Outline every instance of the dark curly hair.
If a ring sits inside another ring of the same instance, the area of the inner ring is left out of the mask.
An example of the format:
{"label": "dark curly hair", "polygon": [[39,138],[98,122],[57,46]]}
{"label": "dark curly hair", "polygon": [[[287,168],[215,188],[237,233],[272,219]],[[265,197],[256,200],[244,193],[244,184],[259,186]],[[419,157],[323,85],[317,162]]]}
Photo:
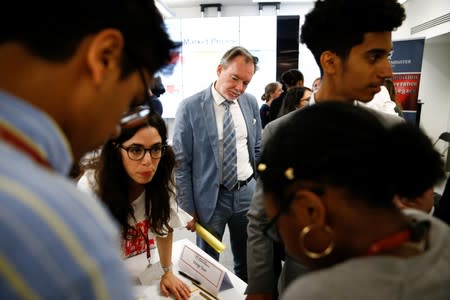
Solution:
{"label": "dark curly hair", "polygon": [[[288,206],[291,198],[288,194],[293,183],[311,182],[321,186],[335,186],[344,188],[351,199],[363,202],[370,207],[393,208],[393,195],[410,198],[418,197],[444,177],[443,162],[438,152],[434,149],[430,140],[417,126],[405,122],[390,128],[385,128],[374,115],[367,110],[346,103],[330,101],[307,107],[294,113],[289,122],[283,123],[266,144],[260,161],[265,167],[258,166],[265,191],[277,196],[282,207]],[[399,156],[404,163],[398,164]]]}
{"label": "dark curly hair", "polygon": [[[163,144],[167,144],[167,130],[163,119],[157,113],[151,113],[148,117],[147,122],[137,127],[122,130],[120,136],[116,138],[108,140],[103,146],[100,154],[97,160],[95,176],[97,184],[97,193],[99,197],[107,206],[121,226],[124,239],[128,230],[133,228],[128,222],[128,218],[134,214],[133,208],[129,199],[129,177],[124,167],[118,146],[133,137],[139,129],[146,127],[154,127],[158,132],[161,137]],[[170,217],[170,199],[174,194],[174,185],[173,172],[175,165],[175,155],[171,147],[167,146],[166,150],[160,160],[157,170],[153,178],[145,187],[145,212],[148,217],[153,231],[160,235],[165,234],[167,230],[172,231],[168,224]]]}
{"label": "dark curly hair", "polygon": [[375,32],[385,32],[392,31],[399,27],[406,17],[404,8],[395,0],[319,0],[315,2],[315,8],[305,16],[305,21],[301,29],[301,42],[305,44],[309,48],[313,55],[322,72],[320,64],[320,57],[323,52],[328,50],[334,52],[344,60],[348,57],[350,51],[353,47],[362,43],[364,38],[364,33]]}

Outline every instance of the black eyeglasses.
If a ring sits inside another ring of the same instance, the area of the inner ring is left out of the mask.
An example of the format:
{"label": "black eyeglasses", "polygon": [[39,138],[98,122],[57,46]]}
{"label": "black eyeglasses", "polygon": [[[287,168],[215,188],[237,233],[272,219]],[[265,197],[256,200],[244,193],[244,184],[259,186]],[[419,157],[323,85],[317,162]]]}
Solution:
{"label": "black eyeglasses", "polygon": [[124,147],[123,145],[118,146],[122,149],[126,151],[128,156],[130,160],[138,161],[143,159],[146,153],[149,152],[150,156],[154,159],[158,159],[162,157],[166,150],[167,146],[161,143],[156,143],[158,144],[155,144],[149,148],[145,148],[144,146],[140,145],[132,145],[128,147]]}
{"label": "black eyeglasses", "polygon": [[147,116],[151,113],[150,103],[151,101],[151,95],[149,91],[149,87],[146,80],[142,69],[138,69],[139,74],[145,90],[144,93],[144,100],[142,101],[143,105],[135,106],[130,107],[128,111],[125,113],[120,121],[120,126],[123,128],[130,128],[135,127],[146,121]]}

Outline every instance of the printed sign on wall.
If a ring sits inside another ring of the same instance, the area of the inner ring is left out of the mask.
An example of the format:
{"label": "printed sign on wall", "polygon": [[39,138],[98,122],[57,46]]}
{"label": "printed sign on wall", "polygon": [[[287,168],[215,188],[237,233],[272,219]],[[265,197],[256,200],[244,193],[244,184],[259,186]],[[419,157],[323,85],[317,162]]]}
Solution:
{"label": "printed sign on wall", "polygon": [[393,69],[393,80],[395,87],[398,102],[404,111],[411,111],[416,112],[418,107],[418,94],[420,82],[424,45],[424,38],[419,39],[396,41],[393,42],[394,50],[391,61]]}

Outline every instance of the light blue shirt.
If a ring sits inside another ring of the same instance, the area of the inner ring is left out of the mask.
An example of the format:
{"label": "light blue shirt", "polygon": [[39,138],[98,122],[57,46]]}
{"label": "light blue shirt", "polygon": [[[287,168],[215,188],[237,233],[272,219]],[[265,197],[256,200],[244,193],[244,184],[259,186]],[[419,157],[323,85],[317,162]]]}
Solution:
{"label": "light blue shirt", "polygon": [[118,247],[118,230],[110,215],[100,203],[77,189],[74,183],[65,176],[73,162],[69,144],[61,130],[51,118],[27,103],[4,92],[0,92],[0,128],[11,130],[47,160],[53,169],[46,168],[32,159],[30,155],[12,144],[10,140],[0,137],[0,299],[22,299],[133,299],[130,280],[124,268]]}

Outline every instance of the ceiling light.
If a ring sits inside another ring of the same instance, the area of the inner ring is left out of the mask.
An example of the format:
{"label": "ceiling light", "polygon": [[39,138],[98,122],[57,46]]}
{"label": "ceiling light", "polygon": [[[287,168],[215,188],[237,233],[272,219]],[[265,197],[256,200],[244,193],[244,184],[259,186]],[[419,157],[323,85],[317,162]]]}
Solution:
{"label": "ceiling light", "polygon": [[276,2],[285,3],[311,3],[316,1],[314,0],[277,0],[279,1],[273,0],[252,0],[253,3],[259,3],[272,2],[272,3]]}
{"label": "ceiling light", "polygon": [[171,18],[175,17],[175,13],[174,13],[170,10],[169,9],[165,4],[158,0],[156,0],[155,3],[155,5],[163,17],[167,18]]}

